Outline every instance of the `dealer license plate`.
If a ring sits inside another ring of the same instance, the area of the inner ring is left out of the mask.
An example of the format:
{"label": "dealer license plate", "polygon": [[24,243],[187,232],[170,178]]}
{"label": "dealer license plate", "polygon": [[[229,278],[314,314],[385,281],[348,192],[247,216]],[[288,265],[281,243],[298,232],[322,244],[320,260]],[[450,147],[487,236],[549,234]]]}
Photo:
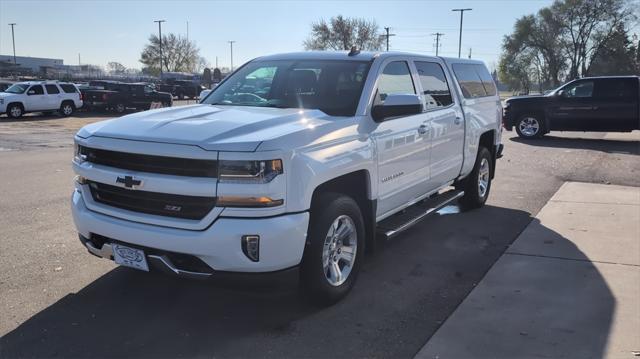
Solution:
{"label": "dealer license plate", "polygon": [[117,264],[145,271],[149,271],[148,265],[143,251],[141,250],[117,244],[112,244],[114,260]]}

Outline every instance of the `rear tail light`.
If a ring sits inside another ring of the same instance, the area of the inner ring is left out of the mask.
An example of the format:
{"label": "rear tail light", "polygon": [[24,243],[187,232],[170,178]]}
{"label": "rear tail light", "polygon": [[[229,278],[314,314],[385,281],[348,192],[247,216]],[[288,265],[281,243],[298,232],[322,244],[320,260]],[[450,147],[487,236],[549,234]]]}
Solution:
{"label": "rear tail light", "polygon": [[82,94],[80,91],[79,96],[79,100],[82,101],[84,100],[83,92]]}

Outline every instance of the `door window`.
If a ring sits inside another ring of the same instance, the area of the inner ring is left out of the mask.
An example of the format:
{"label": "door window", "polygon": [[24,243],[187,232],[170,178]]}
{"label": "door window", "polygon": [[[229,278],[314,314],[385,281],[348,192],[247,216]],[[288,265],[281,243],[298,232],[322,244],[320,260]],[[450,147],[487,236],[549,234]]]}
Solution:
{"label": "door window", "polygon": [[378,87],[376,99],[376,104],[383,103],[386,98],[389,94],[416,94],[415,88],[408,65],[407,61],[395,61],[386,65],[380,76],[378,83]]}
{"label": "door window", "polygon": [[579,81],[568,86],[564,89],[563,93],[564,97],[571,98],[585,98],[592,97],[593,93],[594,85],[594,81]]}
{"label": "door window", "polygon": [[60,93],[60,92],[57,86],[52,84],[48,84],[50,85],[45,85],[46,90],[48,94],[56,94]]}
{"label": "door window", "polygon": [[44,93],[43,87],[40,85],[32,85],[27,92],[28,95],[43,95]]}
{"label": "door window", "polygon": [[418,72],[427,110],[450,106],[453,102],[450,90],[442,67],[436,63],[419,61],[414,63]]}

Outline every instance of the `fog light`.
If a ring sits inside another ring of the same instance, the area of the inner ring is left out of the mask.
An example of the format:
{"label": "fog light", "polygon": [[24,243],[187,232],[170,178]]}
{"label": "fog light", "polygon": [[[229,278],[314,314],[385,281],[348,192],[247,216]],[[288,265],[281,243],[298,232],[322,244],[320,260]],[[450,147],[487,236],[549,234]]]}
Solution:
{"label": "fog light", "polygon": [[255,262],[259,262],[259,247],[260,237],[257,235],[243,235],[241,243],[243,253],[251,260]]}
{"label": "fog light", "polygon": [[79,175],[75,177],[76,182],[82,185],[83,185],[87,183],[87,179],[85,177],[81,176],[80,177]]}

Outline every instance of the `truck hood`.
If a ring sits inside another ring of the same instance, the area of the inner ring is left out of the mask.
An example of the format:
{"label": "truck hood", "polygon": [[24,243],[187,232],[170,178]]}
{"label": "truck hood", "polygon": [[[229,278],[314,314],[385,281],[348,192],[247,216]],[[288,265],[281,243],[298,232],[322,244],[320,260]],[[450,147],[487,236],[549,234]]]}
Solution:
{"label": "truck hood", "polygon": [[530,95],[528,96],[519,96],[511,97],[506,99],[505,102],[509,103],[512,102],[531,102],[531,103],[535,102],[537,103],[547,101],[549,100],[549,97],[541,95]]}
{"label": "truck hood", "polygon": [[255,151],[262,142],[271,140],[297,132],[319,127],[331,123],[332,117],[319,110],[287,109],[235,106],[198,105],[167,108],[142,112],[110,120],[94,123],[83,127],[76,135],[82,138],[94,136],[133,140],[192,145],[213,151],[241,151],[250,152]]}
{"label": "truck hood", "polygon": [[7,99],[14,97],[17,97],[17,94],[2,92],[0,92],[0,98]]}

